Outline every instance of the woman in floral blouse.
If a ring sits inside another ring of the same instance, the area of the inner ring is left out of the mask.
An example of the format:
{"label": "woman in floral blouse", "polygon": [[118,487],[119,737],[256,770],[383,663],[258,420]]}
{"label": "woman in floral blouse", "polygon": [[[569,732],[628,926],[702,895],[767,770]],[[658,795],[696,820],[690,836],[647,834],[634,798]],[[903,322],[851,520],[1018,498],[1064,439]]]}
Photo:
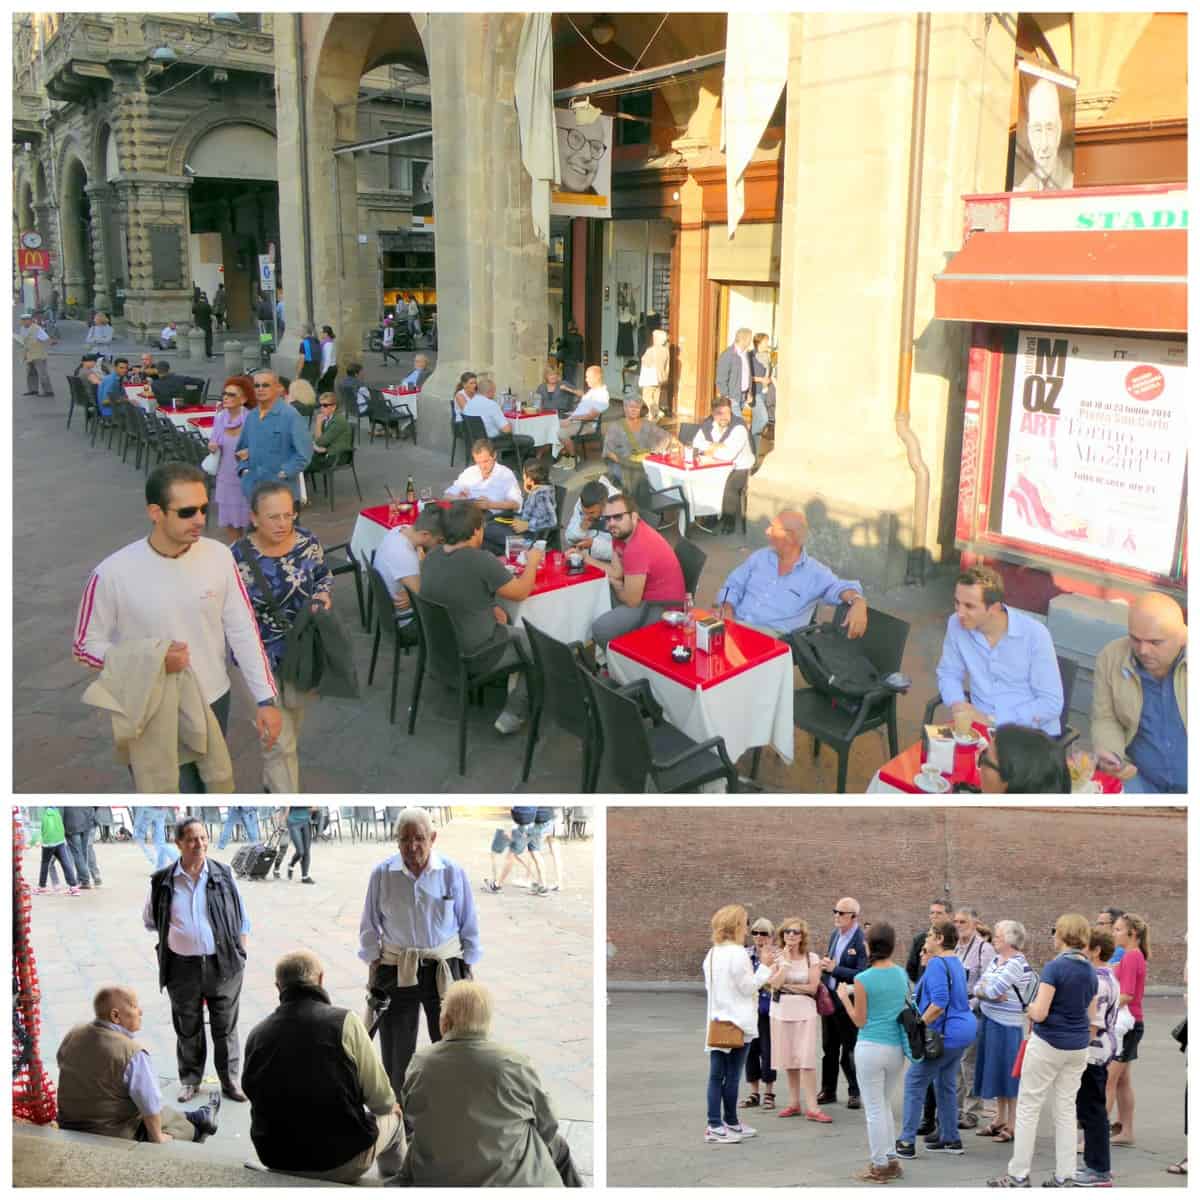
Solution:
{"label": "woman in floral blouse", "polygon": [[[322,545],[311,533],[296,524],[295,503],[287,483],[266,480],[255,487],[250,500],[252,531],[231,548],[254,609],[262,640],[272,671],[277,672],[285,652],[287,635],[305,605],[331,608],[333,578],[325,563]],[[275,677],[283,719],[281,733],[271,749],[264,751],[263,779],[265,788],[273,794],[299,792],[298,741],[307,695]],[[271,594],[269,599],[259,581],[260,573]]]}

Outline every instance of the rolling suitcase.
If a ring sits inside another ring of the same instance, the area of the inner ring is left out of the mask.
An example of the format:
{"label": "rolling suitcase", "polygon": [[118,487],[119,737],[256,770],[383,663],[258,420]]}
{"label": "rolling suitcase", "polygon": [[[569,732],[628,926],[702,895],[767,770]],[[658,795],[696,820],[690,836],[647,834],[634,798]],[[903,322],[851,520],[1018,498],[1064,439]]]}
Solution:
{"label": "rolling suitcase", "polygon": [[231,867],[237,877],[249,879],[265,879],[286,854],[286,848],[281,831],[273,831],[265,843],[261,842],[248,845],[239,850],[232,860]]}

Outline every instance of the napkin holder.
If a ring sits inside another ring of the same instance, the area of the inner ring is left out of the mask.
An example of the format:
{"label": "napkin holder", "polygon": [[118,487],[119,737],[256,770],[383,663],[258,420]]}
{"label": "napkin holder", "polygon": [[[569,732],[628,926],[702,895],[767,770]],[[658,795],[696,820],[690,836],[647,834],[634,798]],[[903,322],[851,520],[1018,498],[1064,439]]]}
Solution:
{"label": "napkin holder", "polygon": [[940,726],[931,724],[924,726],[922,737],[925,752],[924,759],[925,763],[933,766],[946,775],[952,775],[954,768],[954,758],[955,742],[953,736],[944,737],[939,734]]}
{"label": "napkin holder", "polygon": [[721,618],[708,616],[699,618],[695,621],[695,644],[697,650],[707,653],[714,653],[719,649],[724,635],[725,623]]}

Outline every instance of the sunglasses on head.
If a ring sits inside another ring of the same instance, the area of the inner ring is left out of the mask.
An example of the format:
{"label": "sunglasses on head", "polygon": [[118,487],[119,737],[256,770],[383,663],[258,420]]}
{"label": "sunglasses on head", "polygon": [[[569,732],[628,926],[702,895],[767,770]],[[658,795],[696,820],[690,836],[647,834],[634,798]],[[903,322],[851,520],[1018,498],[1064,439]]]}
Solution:
{"label": "sunglasses on head", "polygon": [[174,509],[167,508],[167,512],[176,514],[181,518],[186,520],[192,518],[198,514],[206,516],[210,505],[206,503],[198,506],[185,506]]}

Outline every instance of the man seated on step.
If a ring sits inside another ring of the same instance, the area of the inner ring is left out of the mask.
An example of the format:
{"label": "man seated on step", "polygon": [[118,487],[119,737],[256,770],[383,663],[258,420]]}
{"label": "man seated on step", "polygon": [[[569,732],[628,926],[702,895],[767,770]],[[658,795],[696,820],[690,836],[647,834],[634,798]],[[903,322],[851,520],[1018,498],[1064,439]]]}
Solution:
{"label": "man seated on step", "polygon": [[110,984],[100,989],[94,997],[95,1021],[71,1028],[56,1053],[60,1072],[58,1099],[59,1128],[136,1141],[162,1143],[172,1140],[201,1142],[218,1131],[217,1116],[221,1101],[220,1091],[211,1092],[208,1105],[182,1113],[164,1104],[148,1048],[135,1037],[142,1025],[142,1013],[136,993],[130,988]]}

